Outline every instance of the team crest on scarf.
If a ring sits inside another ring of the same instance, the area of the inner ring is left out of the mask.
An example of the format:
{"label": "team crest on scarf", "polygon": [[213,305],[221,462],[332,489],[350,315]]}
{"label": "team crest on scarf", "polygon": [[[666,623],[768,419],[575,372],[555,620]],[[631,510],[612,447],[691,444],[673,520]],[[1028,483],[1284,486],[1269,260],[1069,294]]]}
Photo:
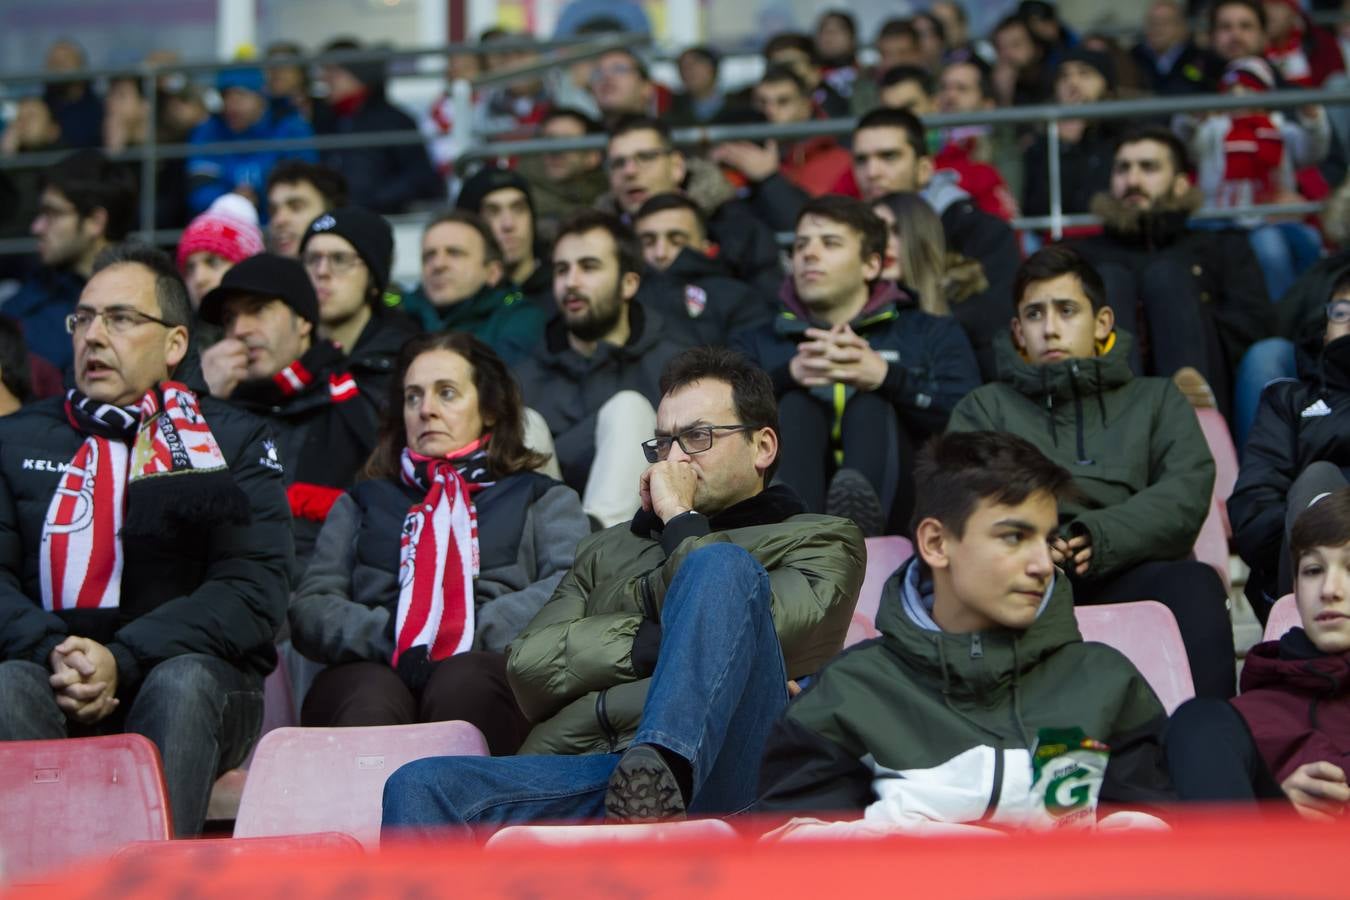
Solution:
{"label": "team crest on scarf", "polygon": [[688,315],[692,318],[697,318],[705,311],[708,302],[706,291],[697,285],[686,285],[685,290],[685,304]]}

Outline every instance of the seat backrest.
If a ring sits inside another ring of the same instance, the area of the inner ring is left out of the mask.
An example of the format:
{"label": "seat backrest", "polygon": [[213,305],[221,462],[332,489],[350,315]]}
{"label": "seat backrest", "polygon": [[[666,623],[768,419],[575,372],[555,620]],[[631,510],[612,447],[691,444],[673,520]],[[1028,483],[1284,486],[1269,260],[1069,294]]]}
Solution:
{"label": "seat backrest", "polygon": [[1217,572],[1226,592],[1230,589],[1229,556],[1229,547],[1223,524],[1223,515],[1217,498],[1212,497],[1210,507],[1192,550],[1192,555],[1196,560],[1207,564]]}
{"label": "seat backrest", "polygon": [[509,826],[498,831],[486,842],[486,849],[510,849],[529,846],[592,844],[596,843],[657,842],[693,840],[735,840],[738,836],[734,828],[726,822],[715,819],[699,819],[677,822],[618,824],[540,825]]}
{"label": "seat backrest", "polygon": [[865,539],[867,557],[865,577],[854,612],[862,615],[870,622],[875,622],[883,586],[893,572],[913,555],[913,546],[907,538],[900,536],[879,536]]}
{"label": "seat backrest", "polygon": [[872,620],[861,613],[855,612],[852,617],[843,647],[845,649],[866,640],[878,637],[880,633],[876,628]]}
{"label": "seat backrest", "polygon": [[1083,640],[1104,643],[1120,651],[1134,664],[1154,691],[1169,715],[1184,701],[1196,696],[1187,655],[1175,619],[1170,611],[1156,600],[1129,602],[1075,607],[1075,614]]}
{"label": "seat backrest", "polygon": [[114,852],[123,845],[140,840],[168,840],[172,835],[171,813],[158,750],[152,742],[137,733],[41,741],[0,742],[0,882],[24,883],[45,878],[72,861]]}
{"label": "seat backrest", "polygon": [[378,848],[385,779],[406,762],[433,756],[487,756],[487,742],[477,728],[464,721],[398,726],[331,728],[278,728],[263,736],[257,747],[242,794],[233,836],[255,837],[337,831],[350,835],[372,850]]}
{"label": "seat backrest", "polygon": [[1263,636],[1264,641],[1278,640],[1293,627],[1301,627],[1302,623],[1293,594],[1287,594],[1278,599],[1272,608],[1268,616]]}
{"label": "seat backrest", "polygon": [[1216,474],[1214,488],[1215,496],[1224,503],[1231,497],[1237,480],[1239,467],[1238,455],[1227,424],[1220,412],[1214,408],[1196,409],[1196,414],[1216,465]]}

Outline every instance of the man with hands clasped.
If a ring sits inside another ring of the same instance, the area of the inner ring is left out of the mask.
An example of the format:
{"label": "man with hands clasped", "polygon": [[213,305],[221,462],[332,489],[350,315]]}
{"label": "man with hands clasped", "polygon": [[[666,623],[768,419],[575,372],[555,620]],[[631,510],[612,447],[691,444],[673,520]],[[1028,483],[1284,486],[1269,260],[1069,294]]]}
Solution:
{"label": "man with hands clasped", "polygon": [[906,527],[912,503],[911,468],[917,446],[945,427],[948,414],[963,395],[979,385],[979,369],[966,336],[954,318],[932,316],[920,310],[915,296],[906,287],[881,279],[887,243],[886,224],[859,200],[825,195],[806,202],[798,218],[792,254],[792,274],[780,292],[781,308],[776,318],[760,328],[733,336],[732,342],[771,375],[782,418],[792,426],[781,452],[783,481],[797,491],[807,509],[855,518],[866,534],[896,533]]}
{"label": "man with hands clasped", "polygon": [[649,820],[740,811],[753,801],[760,754],[771,725],[788,701],[788,680],[812,674],[840,649],[866,562],[859,529],[840,519],[807,514],[789,487],[770,486],[780,445],[772,387],[767,376],[738,354],[719,348],[697,348],[675,357],[663,372],[655,436],[641,445],[650,465],[640,478],[641,508],[632,519],[582,540],[573,566],[549,601],[511,646],[507,672],[518,704],[534,726],[516,758],[457,757],[419,760],[393,773],[384,792],[384,835],[443,837],[445,826],[486,829],[529,821],[590,819]]}

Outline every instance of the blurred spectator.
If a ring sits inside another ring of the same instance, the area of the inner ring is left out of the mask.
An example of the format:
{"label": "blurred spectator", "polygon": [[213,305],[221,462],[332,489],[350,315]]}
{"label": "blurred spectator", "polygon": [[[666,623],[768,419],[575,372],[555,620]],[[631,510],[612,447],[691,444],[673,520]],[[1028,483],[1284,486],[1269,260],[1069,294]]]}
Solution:
{"label": "blurred spectator", "polygon": [[[316,557],[296,591],[289,615],[297,647],[313,660],[328,664],[304,699],[300,721],[307,727],[394,725],[436,721],[466,721],[482,731],[494,756],[515,754],[531,726],[519,709],[506,676],[506,648],[546,602],[572,564],[577,544],[590,530],[574,491],[533,471],[543,461],[523,443],[521,398],[506,366],[485,344],[464,333],[419,336],[400,353],[392,395],[407,399],[389,407],[382,417],[379,443],[361,482],[336,502],[320,535]],[[473,536],[437,522],[466,511],[477,525]]]}
{"label": "blurred spectator", "polygon": [[1265,0],[1263,6],[1266,17],[1266,57],[1277,69],[1285,81],[1302,87],[1319,87],[1333,74],[1345,71],[1346,67],[1335,33],[1326,28],[1313,25],[1297,0]]}
{"label": "blurred spectator", "polygon": [[[530,184],[519,174],[510,170],[486,167],[464,182],[456,201],[456,207],[478,215],[491,231],[499,248],[502,259],[504,284],[514,287],[537,309],[549,317],[557,310],[552,298],[551,274],[548,269],[545,245],[541,240],[536,227],[536,213]],[[500,355],[506,352],[493,345]]]}
{"label": "blurred spectator", "polygon": [[308,66],[297,61],[304,55],[303,47],[292,41],[277,41],[267,46],[264,56],[266,95],[270,103],[273,116],[279,119],[294,114],[308,120],[313,116],[313,101]]}
{"label": "blurred spectator", "polygon": [[849,11],[836,8],[822,13],[817,20],[814,38],[822,69],[822,77],[845,99],[851,98],[860,73],[857,57],[858,42],[856,21]]}
{"label": "blurred spectator", "polygon": [[[59,127],[63,144],[70,148],[98,148],[102,143],[103,104],[89,80],[51,82],[46,85],[44,97]],[[46,71],[52,73],[67,73],[88,69],[88,61],[84,49],[72,39],[60,39],[49,48],[45,63]]]}
{"label": "blurred spectator", "polygon": [[929,7],[929,12],[942,23],[946,41],[947,55],[944,61],[959,59],[979,58],[986,65],[992,64],[995,56],[993,49],[987,41],[972,42],[969,34],[967,17],[964,4],[961,0],[934,0]]}
{"label": "blurred spectator", "polygon": [[[608,188],[609,180],[603,166],[603,152],[598,149],[549,153],[521,158],[517,170],[528,180],[536,217],[536,237],[546,243],[551,239],[561,220],[580,209],[591,207]],[[579,110],[562,107],[550,111],[541,122],[538,136],[542,138],[572,138],[603,134],[604,130],[598,122]],[[551,288],[548,303],[552,309]]]}
{"label": "blurred spectator", "polygon": [[197,312],[205,295],[219,285],[221,279],[231,267],[244,259],[263,252],[264,247],[255,207],[246,199],[236,194],[225,194],[216,200],[206,212],[193,219],[180,238],[177,251],[177,264],[186,286],[193,311]]}
{"label": "blurred spectator", "polygon": [[[351,202],[382,214],[406,211],[414,203],[439,201],[445,199],[445,185],[433,168],[424,142],[414,144],[327,150],[320,155],[324,164],[342,173],[347,181]],[[328,101],[315,107],[314,130],[320,135],[417,130],[416,122],[406,113],[389,102],[385,95],[386,77],[384,62],[340,63],[321,66],[321,76],[328,89]],[[360,43],[349,39],[338,39],[325,46],[324,52],[360,50]]]}
{"label": "blurred spectator", "polygon": [[493,349],[509,366],[527,358],[542,336],[546,315],[540,307],[527,301],[506,273],[503,251],[493,232],[475,212],[462,208],[440,213],[423,230],[421,245],[421,286],[404,298],[404,308],[427,332],[454,331],[470,333]]}
{"label": "blurred spectator", "polygon": [[945,27],[938,17],[930,11],[917,14],[911,21],[918,37],[920,58],[922,67],[931,74],[936,74],[944,61],[947,49]]}
{"label": "blurred spectator", "polygon": [[910,19],[896,18],[885,21],[881,26],[876,39],[876,49],[878,56],[876,71],[881,78],[890,70],[900,67],[906,67],[924,69],[925,58],[920,46],[919,33]]}
{"label": "blurred spectator", "polygon": [[1231,698],[1235,688],[1233,637],[1223,583],[1210,565],[1187,558],[1210,508],[1216,468],[1194,412],[1169,379],[1134,377],[1128,365],[1131,337],[1117,327],[1100,278],[1090,264],[1070,248],[1052,244],[1028,258],[1016,275],[1011,333],[999,346],[999,381],[973,390],[951,412],[952,431],[1005,431],[1025,439],[1073,475],[1079,497],[1062,505],[1059,531],[1050,543],[1052,559],[1072,581],[1075,604],[1115,603],[1150,596],[1173,612],[1185,646],[1197,696]]}
{"label": "blurred spectator", "polygon": [[777,64],[791,67],[811,92],[811,97],[818,107],[824,110],[828,118],[837,118],[849,115],[851,107],[849,100],[841,95],[823,76],[822,65],[813,39],[807,35],[791,32],[784,32],[772,36],[765,44],[763,55],[766,66]]}
{"label": "blurred spectator", "polygon": [[[1057,130],[1059,139],[1061,211],[1068,214],[1085,213],[1093,196],[1108,187],[1114,148],[1118,135],[1118,125],[1110,120],[1064,119],[1053,125]],[[1078,47],[1065,51],[1055,72],[1055,102],[1065,106],[1091,104],[1114,98],[1116,71],[1110,57],[1098,52]],[[1023,176],[1022,210],[1028,215],[1045,215],[1050,213],[1050,186],[1048,168],[1049,138],[1039,136],[1026,153]]]}
{"label": "blurred spectator", "polygon": [[933,112],[933,79],[926,69],[913,65],[898,65],[887,69],[878,82],[878,95],[879,105],[892,109],[905,110],[923,118]]}
{"label": "blurred spectator", "polygon": [[668,119],[673,127],[683,127],[714,122],[727,106],[728,97],[718,84],[720,59],[712,48],[701,45],[685,49],[678,57],[677,63],[683,90],[673,96]]}
{"label": "blurred spectator", "polygon": [[320,337],[334,343],[357,364],[388,373],[403,341],[417,330],[408,318],[392,309],[387,296],[394,249],[392,227],[384,218],[364,208],[348,206],[326,212],[308,225],[300,246],[300,260],[313,282],[319,305],[317,329]]}
{"label": "blurred spectator", "polygon": [[1025,20],[1014,15],[1002,20],[993,31],[993,43],[997,53],[997,60],[993,67],[992,77],[999,106],[1031,105],[1048,101],[1052,93],[1051,69],[1047,57],[1047,48],[1038,40]]}
{"label": "blurred spectator", "polygon": [[[60,128],[43,97],[24,97],[17,102],[15,114],[0,137],[0,158],[14,160],[26,153],[59,150],[62,146]],[[44,170],[42,166],[0,169],[0,238],[20,237],[27,234],[37,210]]]}
{"label": "blurred spectator", "polygon": [[640,287],[642,259],[635,236],[616,217],[596,210],[581,211],[564,223],[552,251],[554,291],[558,312],[546,329],[544,341],[515,371],[525,403],[544,417],[552,434],[563,479],[581,494],[583,510],[604,527],[629,521],[641,504],[637,486],[645,464],[632,448],[654,432],[659,373],[681,347],[667,339],[662,321],[632,302]]}
{"label": "blurred spectator", "polygon": [[[186,143],[192,131],[208,117],[203,105],[199,117],[190,120],[191,100],[162,92],[157,99],[160,121],[152,122],[149,116],[150,104],[143,94],[144,80],[135,76],[110,79],[105,97],[104,148],[110,155],[134,147],[143,147],[152,136],[160,143]],[[159,159],[155,163],[155,228],[175,228],[187,222],[188,189],[187,160],[182,158]],[[140,162],[129,162],[125,167],[129,176],[139,186],[141,178]],[[170,115],[183,115],[183,122],[175,121]],[[142,222],[142,228],[149,227],[150,223]]]}
{"label": "blurred spectator", "polygon": [[[264,80],[262,70],[257,68],[235,68],[218,73],[216,86],[222,97],[221,110],[195,129],[188,140],[193,144],[211,144],[264,139],[309,137],[314,132],[302,118],[293,114],[280,118],[274,117],[263,94]],[[202,212],[218,197],[228,192],[238,193],[259,206],[270,169],[283,158],[298,158],[314,161],[317,157],[313,150],[262,150],[242,153],[209,153],[190,156],[187,163],[189,211],[194,214]]]}
{"label": "blurred spectator", "polygon": [[389,369],[343,353],[337,346],[316,336],[319,309],[311,282],[298,261],[263,253],[240,262],[226,273],[219,286],[203,299],[200,315],[203,322],[223,330],[225,337],[202,353],[202,370],[212,395],[266,420],[285,468],[284,477],[293,523],[297,564],[301,572],[308,563],[320,528],[334,502],[355,479],[375,445],[379,411],[386,402]]}
{"label": "blurred spectator", "polygon": [[[1073,245],[1102,275],[1117,324],[1135,336],[1138,356],[1130,361],[1136,371],[1170,378],[1188,367],[1203,376],[1226,413],[1231,395],[1241,408],[1244,388],[1251,396],[1245,401],[1254,405],[1264,382],[1234,386],[1234,374],[1248,349],[1270,333],[1271,310],[1258,263],[1242,230],[1189,228],[1188,219],[1201,205],[1201,196],[1191,183],[1184,146],[1169,129],[1153,126],[1125,133],[1114,152],[1109,191],[1094,196],[1090,209],[1103,219],[1103,234],[1075,241]],[[1193,406],[1204,398],[1190,393]]]}
{"label": "blurred spectator", "polygon": [[[504,85],[487,88],[475,104],[475,127],[481,131],[498,131],[512,133],[527,131],[537,124],[551,105],[541,73],[518,78]],[[482,57],[485,70],[494,73],[539,62],[539,54],[534,50],[517,48],[509,50],[483,52]],[[529,35],[512,33],[501,29],[491,29],[483,33],[479,46],[488,49],[495,43],[514,43],[529,42]]]}
{"label": "blurred spectator", "polygon": [[1145,15],[1143,39],[1131,49],[1131,54],[1145,75],[1153,93],[1165,96],[1181,95],[1206,92],[1217,79],[1219,62],[1213,55],[1196,44],[1191,34],[1184,6],[1179,0],[1152,0]]}
{"label": "blurred spectator", "polygon": [[606,126],[611,127],[625,116],[640,115],[663,116],[670,108],[670,94],[665,88],[653,82],[646,65],[636,54],[627,50],[617,49],[606,52],[597,58],[595,67],[591,74],[591,90]]}
{"label": "blurred spectator", "polygon": [[1124,99],[1135,98],[1153,94],[1150,83],[1128,51],[1112,36],[1098,32],[1092,32],[1084,35],[1078,46],[1079,49],[1100,53],[1108,59],[1115,72],[1114,91],[1115,99]]}
{"label": "blurred spectator", "polygon": [[[1276,88],[1276,74],[1265,59],[1253,56],[1235,60],[1227,65],[1220,87],[1225,94],[1252,94],[1254,106],[1210,115],[1197,124],[1188,117],[1179,117],[1176,128],[1188,142],[1197,168],[1199,185],[1209,206],[1227,208],[1301,200],[1295,171],[1326,158],[1332,140],[1326,111],[1320,106],[1302,107],[1289,119],[1282,111],[1269,111],[1259,108],[1259,95]],[[1321,256],[1321,241],[1315,230],[1300,221],[1265,223],[1258,214],[1237,220],[1253,227],[1252,243],[1264,272],[1270,297],[1277,302],[1302,272]]]}
{"label": "blurred spectator", "polygon": [[[813,197],[830,192],[851,167],[851,154],[832,137],[821,136],[781,142],[780,170],[785,178]],[[769,123],[788,124],[811,121],[823,117],[823,112],[815,107],[804,85],[790,67],[774,65],[768,69],[754,89],[755,107]]]}
{"label": "blurred spectator", "polygon": [[[459,53],[449,57],[446,69],[447,86],[419,119],[419,127],[428,140],[428,152],[438,174],[447,181],[454,179],[454,153],[456,142],[452,136],[454,132],[454,105],[449,86],[459,79],[472,80],[484,71],[483,56],[475,53]],[[472,108],[478,109],[483,99],[482,89],[471,89],[470,98]]]}
{"label": "blurred spectator", "polygon": [[[1259,0],[1218,0],[1209,8],[1210,48],[1219,58],[1220,62],[1226,64],[1241,58],[1264,55],[1268,44],[1266,29],[1267,23],[1265,5]],[[1216,81],[1210,84],[1211,89],[1217,88],[1217,79],[1222,77],[1223,69],[1219,68],[1215,71]]]}
{"label": "blurred spectator", "polygon": [[65,318],[72,312],[99,253],[111,243],[123,240],[133,225],[135,213],[135,193],[122,168],[106,159],[97,149],[77,151],[48,169],[42,181],[37,212],[30,229],[37,240],[41,265],[0,308],[0,312],[20,322],[30,350],[63,371],[72,363],[72,346]]}
{"label": "blurred spectator", "polygon": [[1027,23],[1035,40],[1045,48],[1049,67],[1057,66],[1064,52],[1077,45],[1079,41],[1077,35],[1059,18],[1056,4],[1047,0],[1022,0],[1017,9],[1016,15]]}
{"label": "blurred spectator", "polygon": [[7,316],[0,316],[0,418],[16,412],[32,398],[28,352],[19,323]]}
{"label": "blurred spectator", "polygon": [[102,253],[69,323],[79,361],[71,394],[33,404],[2,422],[5,453],[3,458],[4,532],[0,682],[7,698],[0,706],[0,739],[37,740],[126,732],[148,737],[160,752],[175,837],[193,836],[201,831],[214,778],[246,760],[262,721],[264,677],[277,665],[272,637],[285,619],[293,562],[290,519],[282,488],[281,464],[262,423],[171,381],[187,349],[190,313],[186,293],[169,256],[149,247],[128,245]]}
{"label": "blurred spectator", "polygon": [[674,341],[692,346],[702,344],[725,345],[730,334],[755,325],[771,316],[771,308],[744,283],[735,278],[714,245],[710,243],[702,213],[694,201],[680,194],[659,194],[645,201],[634,217],[634,226],[646,264],[636,301],[658,315]]}
{"label": "blurred spectator", "polygon": [[793,244],[791,279],[784,286],[781,312],[772,322],[736,336],[732,344],[771,375],[783,420],[794,424],[794,439],[782,445],[780,478],[797,492],[807,510],[852,518],[867,536],[905,531],[913,501],[912,471],[905,464],[928,437],[943,430],[949,413],[961,397],[979,385],[979,371],[967,339],[955,321],[922,313],[915,297],[882,275],[888,241],[886,224],[858,200],[831,195],[810,200],[802,207]]}
{"label": "blurred spectator", "polygon": [[[980,209],[1008,221],[1018,213],[1016,197],[1021,191],[1024,176],[1023,159],[1014,129],[1008,126],[990,125],[967,125],[943,129],[935,163],[937,169],[952,169],[959,173],[961,187],[969,192]],[[990,68],[977,56],[972,55],[962,59],[954,59],[943,68],[939,76],[936,109],[942,113],[972,113],[994,108],[995,98]]]}
{"label": "blurred spectator", "polygon": [[871,209],[887,225],[887,245],[883,263],[882,278],[901,285],[906,292],[914,296],[921,310],[931,315],[950,315],[953,307],[988,289],[988,282],[978,261],[947,250],[941,221],[932,208],[917,193],[897,192],[884,195],[873,202]]}
{"label": "blurred spectator", "polygon": [[[598,207],[630,218],[647,199],[661,193],[683,192],[698,204],[707,222],[710,238],[719,246],[721,257],[732,267],[736,277],[750,284],[767,299],[775,298],[782,281],[783,270],[774,231],[757,219],[749,204],[739,198],[716,165],[696,158],[688,158],[672,145],[665,123],[650,119],[634,118],[623,121],[610,132],[607,159],[611,191],[595,202]],[[757,162],[768,166],[777,174],[777,149],[749,145],[758,151]],[[794,193],[797,189],[779,177],[785,188]]]}
{"label": "blurred spectator", "polygon": [[298,257],[301,241],[310,223],[323,213],[348,205],[349,200],[346,179],[341,173],[322,165],[301,160],[284,160],[272,169],[266,185],[267,222],[267,242],[270,251],[283,256]]}
{"label": "blurred spectator", "polygon": [[[1325,485],[1328,476],[1339,478],[1342,486],[1350,479],[1350,315],[1350,277],[1342,276],[1329,292],[1321,327],[1310,328],[1300,336],[1297,355],[1298,379],[1280,379],[1263,390],[1254,426],[1243,452],[1237,483],[1229,504],[1235,550],[1252,569],[1245,593],[1263,619],[1274,601],[1294,587],[1288,548],[1288,529],[1294,518],[1312,496],[1334,487]],[[1320,483],[1311,493],[1309,482]]]}

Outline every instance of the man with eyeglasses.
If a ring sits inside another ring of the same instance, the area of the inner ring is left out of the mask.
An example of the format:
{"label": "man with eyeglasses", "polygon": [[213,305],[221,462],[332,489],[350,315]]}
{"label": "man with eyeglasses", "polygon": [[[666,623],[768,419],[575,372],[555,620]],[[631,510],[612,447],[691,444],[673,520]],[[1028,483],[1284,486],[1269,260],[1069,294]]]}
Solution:
{"label": "man with eyeglasses", "polygon": [[1345,487],[1350,480],[1350,273],[1343,273],[1333,285],[1322,326],[1306,330],[1297,348],[1299,378],[1274,381],[1263,390],[1256,419],[1246,445],[1235,490],[1228,502],[1234,547],[1251,569],[1246,593],[1263,619],[1273,600],[1293,590],[1287,539],[1294,520],[1315,498]]}
{"label": "man with eyeglasses", "polygon": [[735,191],[716,165],[697,158],[686,158],[673,144],[665,123],[645,117],[626,117],[611,129],[606,162],[611,190],[596,201],[596,207],[617,214],[629,222],[646,200],[661,193],[683,193],[700,206],[706,220],[709,239],[719,247],[719,257],[727,261],[734,276],[755,288],[769,303],[775,300],[783,278],[783,266],[774,233],[753,215],[747,203],[737,198]]}
{"label": "man with eyeglasses", "polygon": [[37,211],[30,228],[37,241],[41,265],[0,308],[0,312],[20,323],[30,351],[60,369],[68,371],[72,361],[71,343],[65,328],[65,318],[71,313],[101,250],[125,237],[134,223],[136,193],[123,171],[95,150],[82,150],[68,156],[44,173]]}
{"label": "man with eyeglasses", "polygon": [[507,669],[516,699],[535,725],[517,758],[456,757],[424,759],[391,775],[384,792],[384,837],[444,839],[446,827],[467,832],[537,820],[644,821],[734,813],[752,803],[764,739],[796,686],[840,649],[866,562],[862,535],[846,520],[804,513],[796,494],[782,486],[770,486],[779,447],[777,412],[770,377],[738,354],[717,347],[683,352],[663,371],[655,437],[642,445],[650,464],[641,477],[643,505],[634,518],[583,541],[571,572],[512,646]]}
{"label": "man with eyeglasses", "polygon": [[293,558],[281,460],[264,423],[211,397],[199,397],[173,377],[187,351],[192,313],[184,285],[170,257],[144,245],[123,245],[102,253],[67,324],[72,336],[75,387],[63,397],[44,400],[0,421],[0,651],[0,740],[43,740],[123,732],[139,733],[154,741],[162,758],[176,833],[182,837],[200,832],[214,778],[243,761],[257,736],[262,714],[264,676],[276,665],[273,637],[284,620]]}

